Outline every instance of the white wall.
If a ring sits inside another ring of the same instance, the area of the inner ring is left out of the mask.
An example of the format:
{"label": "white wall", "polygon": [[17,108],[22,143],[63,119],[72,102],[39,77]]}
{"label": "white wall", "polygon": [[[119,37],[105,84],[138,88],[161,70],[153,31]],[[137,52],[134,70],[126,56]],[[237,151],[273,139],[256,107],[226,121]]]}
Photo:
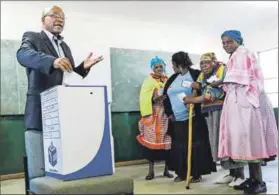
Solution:
{"label": "white wall", "polygon": [[[92,50],[95,54],[104,56],[104,61],[93,68],[88,76],[85,80],[86,83],[94,85],[98,84],[103,85],[107,85],[109,89],[109,98],[111,101],[111,81],[110,58],[109,47],[115,47],[137,49],[141,49],[158,50],[174,52],[181,50],[197,54],[210,51],[214,51],[219,59],[226,62],[229,56],[223,51],[221,43],[220,34],[209,33],[203,30],[200,31],[190,26],[175,24],[168,24],[145,22],[134,19],[126,18],[124,19],[114,15],[107,14],[103,15],[97,14],[92,9],[92,14],[87,14],[80,12],[74,12],[64,9],[67,18],[64,32],[65,40],[70,47],[72,51],[76,64],[80,63],[88,54]],[[1,39],[7,39],[20,40],[23,33],[28,30],[37,31],[41,30],[40,18],[42,9],[48,6],[52,6],[54,2],[5,2],[1,1]],[[267,23],[252,34],[243,34],[245,45],[255,51],[278,46],[278,26],[271,25]],[[274,28],[269,27],[274,26]]]}
{"label": "white wall", "polygon": [[[278,25],[276,26],[270,26],[267,28],[261,27],[260,26],[258,30],[251,34],[247,34],[242,32],[242,36],[244,40],[244,46],[255,52],[261,51],[266,49],[278,47]],[[227,61],[229,56],[222,48],[221,39],[220,37],[222,32],[219,34],[214,34],[212,35],[210,40],[219,59],[224,61],[225,62]]]}
{"label": "white wall", "polygon": [[264,84],[265,86],[265,90],[269,97],[272,103],[273,107],[278,107],[278,49],[272,49],[272,50],[259,53],[259,56],[262,68],[263,73],[265,80]]}
{"label": "white wall", "polygon": [[[91,14],[93,15],[70,12],[65,11],[67,19],[64,32],[65,40],[71,49],[76,63],[81,62],[91,50],[97,55],[103,55],[105,60],[93,68],[87,78],[85,79],[86,83],[105,85],[109,86],[109,96],[111,100],[111,83],[110,60],[109,47],[114,47],[150,50],[158,50],[174,52],[180,50],[184,50],[190,53],[199,53],[211,50],[212,48],[211,44],[206,44],[207,36],[203,35],[198,32],[193,32],[187,27],[176,25],[171,25],[155,24],[127,19],[124,21],[108,15],[103,16]],[[41,11],[44,7],[38,6],[31,6],[32,2],[1,2],[1,39],[21,40],[22,35],[26,30],[41,31],[41,25],[40,21]],[[52,5],[51,1],[49,4]]]}

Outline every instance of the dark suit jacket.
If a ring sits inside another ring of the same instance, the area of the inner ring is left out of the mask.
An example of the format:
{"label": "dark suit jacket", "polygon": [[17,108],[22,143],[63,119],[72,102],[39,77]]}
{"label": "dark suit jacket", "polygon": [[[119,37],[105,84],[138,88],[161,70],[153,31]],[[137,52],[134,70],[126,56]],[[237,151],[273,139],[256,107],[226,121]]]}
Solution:
{"label": "dark suit jacket", "polygon": [[[59,57],[56,51],[48,37],[44,31],[39,32],[41,33],[33,32],[24,32],[22,39],[22,43],[17,53],[17,60],[22,66],[26,67],[26,71],[28,79],[28,85],[27,98],[25,110],[25,129],[35,129],[42,130],[41,107],[40,93],[49,88],[62,84],[63,76],[63,72],[58,69],[54,69],[53,66],[54,61]],[[83,67],[83,63],[77,67],[75,67],[73,58],[70,49],[66,43],[62,41],[61,46],[65,55],[71,63],[74,71],[83,77],[84,77],[89,73]]]}

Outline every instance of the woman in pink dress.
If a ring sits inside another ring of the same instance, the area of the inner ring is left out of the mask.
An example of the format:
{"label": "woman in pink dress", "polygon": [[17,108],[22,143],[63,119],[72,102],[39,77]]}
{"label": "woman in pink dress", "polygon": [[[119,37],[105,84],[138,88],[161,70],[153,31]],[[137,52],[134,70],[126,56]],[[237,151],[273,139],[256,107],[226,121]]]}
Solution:
{"label": "woman in pink dress", "polygon": [[224,50],[231,55],[227,65],[226,75],[224,79],[223,88],[226,92],[226,97],[224,102],[221,116],[218,155],[219,158],[229,158],[236,162],[247,162],[249,165],[250,178],[239,185],[233,187],[236,190],[244,190],[245,193],[261,193],[267,191],[266,184],[262,179],[261,166],[261,160],[273,158],[277,155],[278,149],[278,132],[274,112],[271,103],[264,90],[264,81],[259,62],[255,54],[243,46],[243,40],[239,31],[235,30],[225,31],[221,36]]}

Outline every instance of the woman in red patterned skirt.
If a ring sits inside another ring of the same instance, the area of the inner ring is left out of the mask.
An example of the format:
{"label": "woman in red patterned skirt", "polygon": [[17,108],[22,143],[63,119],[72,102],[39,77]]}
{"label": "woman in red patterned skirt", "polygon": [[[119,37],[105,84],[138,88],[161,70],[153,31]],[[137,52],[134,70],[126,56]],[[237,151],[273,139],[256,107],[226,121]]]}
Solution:
{"label": "woman in red patterned skirt", "polygon": [[165,165],[164,176],[169,178],[173,178],[173,175],[169,173],[168,168],[169,154],[171,147],[171,137],[167,134],[168,126],[168,118],[164,112],[163,99],[165,98],[163,95],[163,89],[166,82],[168,78],[164,75],[165,69],[165,64],[163,60],[158,57],[156,57],[151,60],[151,68],[153,71],[144,81],[141,87],[139,103],[140,103],[140,111],[142,117],[139,122],[139,129],[140,133],[137,137],[138,142],[144,147],[144,152],[145,158],[149,160],[149,172],[147,176],[146,175],[146,180],[152,180],[154,177],[154,160],[165,160]]}

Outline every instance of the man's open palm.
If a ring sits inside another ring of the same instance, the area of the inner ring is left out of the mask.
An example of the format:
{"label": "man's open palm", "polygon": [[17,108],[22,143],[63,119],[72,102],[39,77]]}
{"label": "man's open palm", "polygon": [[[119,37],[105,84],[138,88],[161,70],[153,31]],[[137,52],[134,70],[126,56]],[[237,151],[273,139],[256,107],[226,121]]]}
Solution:
{"label": "man's open palm", "polygon": [[93,52],[91,52],[88,57],[84,60],[84,68],[87,69],[91,68],[93,66],[103,60],[103,56],[99,56],[94,58],[92,58]]}

